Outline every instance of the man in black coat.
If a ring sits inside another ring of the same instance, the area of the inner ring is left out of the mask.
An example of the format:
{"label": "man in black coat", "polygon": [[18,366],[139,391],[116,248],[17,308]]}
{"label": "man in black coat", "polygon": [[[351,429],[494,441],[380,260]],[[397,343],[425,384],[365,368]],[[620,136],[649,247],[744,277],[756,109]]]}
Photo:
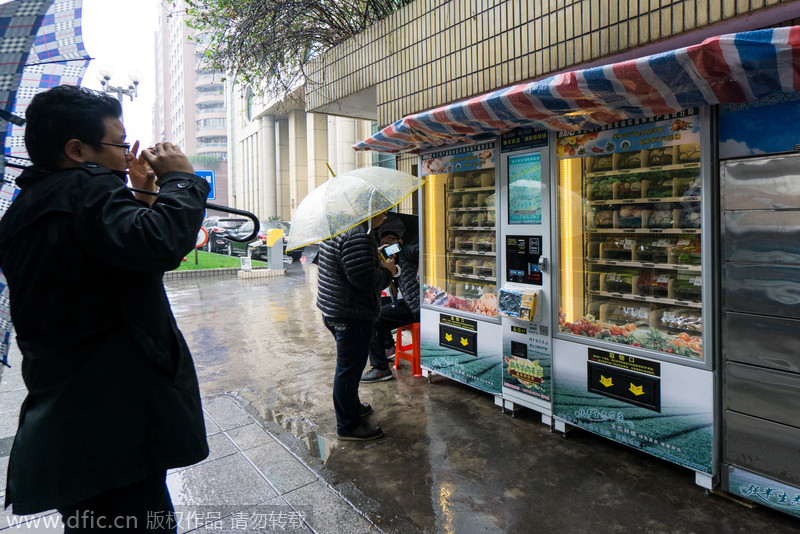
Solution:
{"label": "man in black coat", "polygon": [[419,254],[419,243],[404,244],[401,238],[395,232],[387,231],[381,236],[381,243],[387,245],[398,243],[402,246],[399,253],[394,256],[395,261],[401,268],[401,273],[398,278],[398,283],[401,297],[383,305],[378,319],[373,330],[369,352],[369,359],[372,368],[361,376],[361,383],[371,383],[389,380],[394,378],[385,349],[385,338],[397,327],[420,321],[420,288],[418,276]]}
{"label": "man in black coat", "polygon": [[337,347],[337,361],[333,387],[333,399],[337,422],[337,435],[344,440],[366,440],[375,439],[383,435],[382,429],[361,419],[372,411],[369,404],[360,402],[358,391],[360,378],[366,364],[374,323],[381,311],[380,292],[394,278],[402,273],[393,260],[383,262],[378,254],[377,245],[371,231],[382,223],[386,216],[382,213],[371,219],[321,243],[318,260],[319,271],[317,307],[322,311],[324,323],[334,337]]}
{"label": "man in black coat", "polygon": [[[190,353],[173,317],[162,282],[163,273],[178,266],[195,244],[210,186],[194,174],[187,157],[167,141],[143,152],[136,165],[150,164],[160,189],[152,205],[135,199],[126,185],[125,170],[135,162],[126,140],[119,101],[104,94],[65,85],[35,96],[27,111],[26,145],[33,164],[16,181],[22,190],[0,222],[0,265],[8,281],[12,319],[23,358],[22,375],[28,390],[21,412],[8,467],[6,506],[13,504],[14,514],[29,514],[55,508],[61,511],[67,532],[86,532],[101,525],[125,525],[130,532],[175,532],[175,525],[150,524],[149,518],[168,516],[173,509],[165,482],[166,469],[194,464],[208,455],[198,383]],[[153,186],[152,178],[144,174],[135,186]]]}

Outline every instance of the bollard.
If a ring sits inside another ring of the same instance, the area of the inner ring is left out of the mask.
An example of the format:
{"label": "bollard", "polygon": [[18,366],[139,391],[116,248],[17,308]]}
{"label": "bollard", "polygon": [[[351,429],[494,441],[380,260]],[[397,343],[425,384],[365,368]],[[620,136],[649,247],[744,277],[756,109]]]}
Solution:
{"label": "bollard", "polygon": [[279,270],[283,269],[283,229],[269,229],[267,232],[267,237],[266,244],[268,248],[268,268],[274,270]]}

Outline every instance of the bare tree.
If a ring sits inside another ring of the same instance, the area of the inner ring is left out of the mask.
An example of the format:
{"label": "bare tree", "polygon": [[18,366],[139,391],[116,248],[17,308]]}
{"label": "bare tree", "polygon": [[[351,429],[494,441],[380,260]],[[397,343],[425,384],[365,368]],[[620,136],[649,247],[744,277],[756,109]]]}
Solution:
{"label": "bare tree", "polygon": [[[186,7],[187,24],[196,30],[198,44],[203,52],[207,67],[229,73],[238,82],[250,84],[272,96],[282,97],[306,81],[306,71],[310,60],[322,52],[348,39],[413,0],[182,0]],[[180,5],[180,0],[166,0],[174,6]]]}

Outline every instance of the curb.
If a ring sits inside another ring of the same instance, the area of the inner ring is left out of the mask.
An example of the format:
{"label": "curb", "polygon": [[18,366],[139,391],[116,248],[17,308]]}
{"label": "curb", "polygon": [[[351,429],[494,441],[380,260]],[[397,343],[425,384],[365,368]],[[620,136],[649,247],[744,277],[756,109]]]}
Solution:
{"label": "curb", "polygon": [[231,278],[236,277],[245,279],[281,276],[285,275],[285,270],[257,269],[253,269],[249,271],[238,268],[220,268],[216,269],[206,269],[182,271],[171,271],[164,273],[163,281],[168,281],[207,278]]}

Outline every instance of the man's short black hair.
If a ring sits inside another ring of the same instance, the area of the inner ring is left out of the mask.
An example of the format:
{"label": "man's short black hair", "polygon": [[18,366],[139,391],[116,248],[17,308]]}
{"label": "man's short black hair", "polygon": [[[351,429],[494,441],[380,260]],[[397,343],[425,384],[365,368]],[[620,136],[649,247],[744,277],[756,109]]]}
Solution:
{"label": "man's short black hair", "polygon": [[35,165],[53,167],[58,166],[63,154],[64,147],[69,139],[78,139],[88,144],[98,145],[105,134],[104,118],[121,118],[122,110],[120,102],[115,98],[104,93],[69,85],[63,85],[35,95],[26,111],[25,144],[30,158]]}
{"label": "man's short black hair", "polygon": [[380,239],[382,240],[386,237],[390,235],[394,236],[396,239],[400,240],[400,238],[399,234],[392,230],[386,230],[380,234]]}

